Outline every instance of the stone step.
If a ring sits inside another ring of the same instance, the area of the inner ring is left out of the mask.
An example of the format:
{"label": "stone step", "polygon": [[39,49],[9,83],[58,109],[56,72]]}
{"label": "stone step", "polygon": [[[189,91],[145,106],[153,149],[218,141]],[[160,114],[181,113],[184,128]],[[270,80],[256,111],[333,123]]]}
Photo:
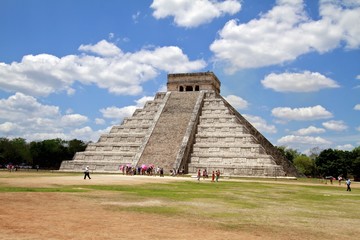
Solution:
{"label": "stone step", "polygon": [[153,120],[154,118],[154,114],[150,115],[142,115],[134,116],[126,118],[126,120]]}
{"label": "stone step", "polygon": [[240,127],[234,128],[236,127],[228,128],[229,127],[220,128],[216,127],[212,128],[208,127],[202,128],[204,127],[198,127],[198,134],[200,134],[204,136],[210,136],[215,134],[219,132],[224,134],[224,135],[228,133],[235,133],[239,135],[244,135],[248,134],[247,130]]}
{"label": "stone step", "polygon": [[215,159],[225,159],[229,158],[233,159],[237,159],[238,162],[242,162],[244,161],[256,159],[260,162],[265,161],[273,161],[273,159],[271,156],[263,154],[244,152],[234,152],[213,151],[209,152],[193,152],[191,155],[191,162],[198,162],[199,159],[214,159],[214,161],[218,161]]}
{"label": "stone step", "polygon": [[102,134],[101,137],[112,138],[129,138],[133,137],[138,138],[144,137],[146,133],[142,132],[126,132],[120,131],[122,132],[118,132],[110,133],[110,132],[107,134]]}
{"label": "stone step", "polygon": [[193,145],[194,147],[205,148],[212,148],[216,147],[225,149],[232,148],[245,148],[243,149],[250,148],[262,148],[262,146],[256,143],[236,143],[222,143],[202,142],[198,142]]}
{"label": "stone step", "polygon": [[200,146],[198,145],[194,145],[193,148],[193,154],[200,154],[210,152],[226,152],[239,154],[239,156],[241,156],[245,153],[253,154],[257,155],[258,154],[266,154],[266,153],[262,147],[260,145],[252,147],[246,147],[235,145],[231,147],[227,146],[222,146],[224,147],[218,146],[219,144],[218,145],[213,147],[207,146],[198,147]]}
{"label": "stone step", "polygon": [[133,125],[131,126],[127,125],[115,126],[111,129],[109,133],[111,134],[122,133],[143,133],[147,132],[150,126],[149,124],[145,125]]}
{"label": "stone step", "polygon": [[208,114],[206,115],[201,115],[200,117],[200,121],[208,119],[235,119],[237,118],[233,115],[227,114],[222,115],[214,114]]}
{"label": "stone step", "polygon": [[125,142],[132,143],[142,143],[143,137],[138,136],[140,137],[130,136],[130,135],[126,137],[120,137],[108,135],[105,135],[101,136],[98,142],[100,143],[104,142],[115,143],[127,143]]}
{"label": "stone step", "polygon": [[115,126],[115,127],[120,129],[124,129],[135,128],[133,129],[140,128],[145,129],[145,128],[147,129],[153,125],[153,122],[150,122],[146,124],[140,124],[129,121],[125,124]]}
{"label": "stone step", "polygon": [[131,162],[136,153],[137,152],[116,152],[98,151],[94,152],[90,151],[85,151],[87,152],[79,152],[75,154],[74,159],[75,160],[82,160],[95,161],[93,160],[102,161],[114,161],[125,162],[123,161]]}
{"label": "stone step", "polygon": [[189,172],[196,173],[198,169],[206,169],[210,178],[213,171],[217,171],[218,169],[221,173],[220,177],[225,176],[235,176],[268,177],[275,177],[286,176],[285,172],[283,171],[281,166],[274,165],[268,166],[253,166],[241,165],[243,166],[235,165],[231,166],[219,164],[213,164],[209,165],[205,164],[192,164],[190,163],[188,167],[189,168]]}
{"label": "stone step", "polygon": [[87,146],[86,151],[107,151],[124,152],[128,152],[128,151],[132,152],[136,152],[139,148],[142,145],[139,143],[122,143],[118,144],[110,143],[99,143],[95,144],[90,144]]}
{"label": "stone step", "polygon": [[268,168],[273,169],[281,169],[281,166],[280,166],[273,164],[265,164],[261,165],[255,164],[246,164],[238,165],[240,164],[236,164],[212,163],[211,164],[205,163],[189,163],[189,167],[195,168],[199,169],[199,168],[203,169],[210,168],[232,168],[239,169],[246,168],[250,168],[254,169],[259,168],[264,169]]}
{"label": "stone step", "polygon": [[225,107],[221,109],[216,108],[212,109],[203,108],[202,112],[202,116],[209,116],[213,115],[217,116],[230,115],[230,111],[226,108]]}
{"label": "stone step", "polygon": [[148,110],[136,109],[132,116],[133,117],[149,116],[154,116],[156,113],[158,109],[150,110]]}
{"label": "stone step", "polygon": [[196,143],[199,142],[206,142],[207,138],[209,143],[214,142],[237,142],[235,141],[250,143],[256,143],[255,139],[251,134],[243,133],[223,132],[224,133],[214,132],[208,132],[204,133],[199,131],[196,135]]}
{"label": "stone step", "polygon": [[200,116],[200,124],[227,124],[238,123],[238,122],[235,117],[224,117],[218,116],[214,117],[210,116],[211,117],[205,116]]}
{"label": "stone step", "polygon": [[151,125],[154,121],[154,119],[135,118],[124,118],[123,123],[122,121],[122,125]]}

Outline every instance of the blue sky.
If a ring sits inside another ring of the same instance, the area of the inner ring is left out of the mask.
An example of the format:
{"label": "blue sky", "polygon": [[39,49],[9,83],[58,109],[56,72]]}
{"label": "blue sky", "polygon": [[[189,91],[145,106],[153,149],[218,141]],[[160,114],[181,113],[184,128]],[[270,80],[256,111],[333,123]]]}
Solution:
{"label": "blue sky", "polygon": [[221,81],[221,94],[267,138],[275,145],[293,148],[305,153],[314,147],[350,150],[360,145],[360,0],[306,0],[242,0],[155,0],[151,1],[85,0],[0,0],[0,136],[9,138],[22,137],[29,141],[55,138],[70,139],[76,138],[86,141],[97,141],[100,135],[109,131],[114,124],[120,124],[123,118],[131,115],[136,108],[140,108],[158,92],[166,90],[167,73],[213,71]]}

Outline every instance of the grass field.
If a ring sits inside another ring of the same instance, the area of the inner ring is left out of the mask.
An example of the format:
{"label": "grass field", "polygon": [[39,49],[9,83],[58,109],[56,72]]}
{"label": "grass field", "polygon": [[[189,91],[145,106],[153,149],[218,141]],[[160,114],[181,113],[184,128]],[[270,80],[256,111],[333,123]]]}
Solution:
{"label": "grass field", "polygon": [[[333,185],[314,179],[283,180],[279,179],[221,179],[217,184],[207,180],[198,181],[192,178],[107,175],[93,174],[91,180],[83,180],[81,174],[74,174],[39,172],[0,172],[0,211],[0,217],[6,219],[0,222],[0,239],[86,239],[166,239],[170,236],[174,239],[264,239],[304,239],[357,238],[360,234],[360,187],[358,183],[352,183],[353,191],[347,192],[344,182],[340,187],[336,181]],[[50,226],[45,232],[35,231],[46,226]],[[37,213],[47,218],[40,220]],[[142,228],[140,237],[136,232]],[[100,227],[105,231],[95,230]],[[92,219],[90,222],[85,216]]]}

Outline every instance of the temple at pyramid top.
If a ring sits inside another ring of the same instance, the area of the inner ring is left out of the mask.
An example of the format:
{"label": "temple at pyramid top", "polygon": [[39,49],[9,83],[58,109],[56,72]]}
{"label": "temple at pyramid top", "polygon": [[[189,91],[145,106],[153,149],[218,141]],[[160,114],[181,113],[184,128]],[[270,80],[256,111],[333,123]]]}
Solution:
{"label": "temple at pyramid top", "polygon": [[60,170],[65,171],[82,171],[86,165],[94,172],[105,172],[120,173],[124,165],[133,170],[143,166],[153,166],[163,168],[165,173],[182,171],[188,174],[195,174],[206,169],[208,173],[215,171],[220,171],[222,175],[233,176],[278,177],[299,176],[298,172],[290,161],[285,158],[263,135],[220,95],[220,82],[213,72],[201,72],[199,73],[188,73],[168,74],[167,92],[158,92],[152,101],[148,101],[142,109],[137,109],[131,117],[124,118],[121,124],[112,127],[109,133],[103,134],[96,143],[89,143],[85,151],[76,153],[73,159],[62,162]]}
{"label": "temple at pyramid top", "polygon": [[190,92],[193,91],[211,90],[220,95],[220,89],[221,83],[213,72],[201,72],[199,73],[190,73],[168,74],[168,80],[167,87],[168,91]]}

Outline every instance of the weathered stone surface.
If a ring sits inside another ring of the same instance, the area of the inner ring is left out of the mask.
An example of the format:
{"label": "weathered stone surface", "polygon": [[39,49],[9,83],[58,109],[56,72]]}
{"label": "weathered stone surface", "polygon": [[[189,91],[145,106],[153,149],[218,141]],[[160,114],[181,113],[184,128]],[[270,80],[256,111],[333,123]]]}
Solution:
{"label": "weathered stone surface", "polygon": [[166,173],[173,169],[177,170],[184,168],[187,173],[195,174],[198,169],[206,169],[209,173],[219,169],[222,175],[237,176],[275,177],[280,176],[298,176],[298,173],[291,163],[258,131],[220,95],[220,82],[212,72],[204,73],[176,74],[168,74],[168,93],[157,93],[153,101],[147,102],[142,109],[136,110],[132,116],[124,119],[121,125],[114,126],[108,134],[102,135],[97,143],[89,144],[85,151],[77,153],[72,160],[63,161],[60,170],[67,171],[79,171],[88,165],[91,170],[99,172],[119,172],[119,165],[126,165],[139,166],[143,164],[153,164],[164,168]]}

